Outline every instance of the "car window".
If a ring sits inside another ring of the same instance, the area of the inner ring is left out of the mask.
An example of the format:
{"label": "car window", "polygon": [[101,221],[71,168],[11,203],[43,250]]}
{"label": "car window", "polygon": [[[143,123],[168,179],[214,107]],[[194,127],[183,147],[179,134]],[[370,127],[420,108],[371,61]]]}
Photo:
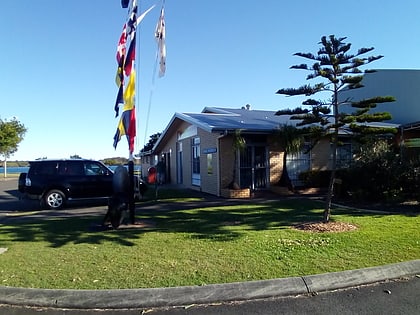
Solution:
{"label": "car window", "polygon": [[58,163],[56,162],[43,162],[41,163],[36,163],[32,164],[30,168],[31,174],[40,175],[53,175],[57,173],[58,165]]}
{"label": "car window", "polygon": [[65,173],[66,175],[77,176],[84,175],[83,163],[77,162],[71,162],[71,161],[66,163]]}
{"label": "car window", "polygon": [[107,169],[102,165],[98,163],[92,162],[85,162],[85,174],[94,176],[97,175],[103,175],[107,174]]}

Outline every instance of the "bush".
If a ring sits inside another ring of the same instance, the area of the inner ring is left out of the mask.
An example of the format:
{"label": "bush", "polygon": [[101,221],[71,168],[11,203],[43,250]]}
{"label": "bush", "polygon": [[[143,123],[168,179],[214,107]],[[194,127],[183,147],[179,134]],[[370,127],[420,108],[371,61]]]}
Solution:
{"label": "bush", "polygon": [[419,200],[420,194],[420,165],[419,161],[407,160],[403,160],[399,154],[389,145],[384,141],[379,140],[373,143],[369,143],[362,147],[356,158],[354,165],[348,171],[345,177],[346,188],[354,198],[373,201],[374,200],[384,200],[388,202],[398,202],[409,199]]}
{"label": "bush", "polygon": [[305,187],[324,188],[328,187],[331,174],[331,170],[322,170],[324,171],[316,170],[309,170],[311,171],[306,171],[299,174],[299,179],[304,182]]}

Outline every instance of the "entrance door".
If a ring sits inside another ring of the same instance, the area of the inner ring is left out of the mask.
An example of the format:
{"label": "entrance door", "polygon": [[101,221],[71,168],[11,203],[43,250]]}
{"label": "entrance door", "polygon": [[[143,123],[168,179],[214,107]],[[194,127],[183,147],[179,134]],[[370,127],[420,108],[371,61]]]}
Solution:
{"label": "entrance door", "polygon": [[267,188],[267,177],[268,172],[267,167],[268,163],[267,158],[267,148],[264,146],[247,146],[245,150],[240,153],[240,163],[239,167],[240,173],[240,188],[251,188],[252,190],[256,190],[260,189]]}

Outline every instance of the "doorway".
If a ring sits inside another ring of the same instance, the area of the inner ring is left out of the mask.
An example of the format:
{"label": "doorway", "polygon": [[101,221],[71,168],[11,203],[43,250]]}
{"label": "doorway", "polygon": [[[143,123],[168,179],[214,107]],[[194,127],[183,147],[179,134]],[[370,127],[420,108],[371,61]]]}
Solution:
{"label": "doorway", "polygon": [[251,190],[256,190],[263,189],[267,188],[268,167],[267,152],[267,147],[262,145],[249,145],[239,154],[240,156],[239,170],[240,186],[242,188],[251,188]]}

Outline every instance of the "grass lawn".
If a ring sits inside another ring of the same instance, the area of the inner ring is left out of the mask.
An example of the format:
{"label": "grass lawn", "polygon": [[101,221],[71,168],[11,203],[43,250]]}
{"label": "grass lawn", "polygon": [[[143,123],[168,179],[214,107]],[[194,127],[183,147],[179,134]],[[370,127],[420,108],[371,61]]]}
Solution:
{"label": "grass lawn", "polygon": [[321,219],[323,203],[307,200],[287,200],[255,204],[251,201],[246,205],[235,205],[219,207],[188,209],[173,211],[143,211],[138,213],[137,220],[151,223],[149,227],[144,228],[98,231],[92,228],[102,221],[102,217],[91,217],[53,218],[35,221],[9,220],[0,226],[0,246],[9,249],[0,256],[0,285],[9,286],[47,288],[100,289],[162,287],[246,281],[306,275],[388,264],[420,258],[420,215],[364,213],[347,209],[333,209],[333,220],[353,224],[359,227],[354,231],[335,233],[318,233],[296,230],[293,225]]}

